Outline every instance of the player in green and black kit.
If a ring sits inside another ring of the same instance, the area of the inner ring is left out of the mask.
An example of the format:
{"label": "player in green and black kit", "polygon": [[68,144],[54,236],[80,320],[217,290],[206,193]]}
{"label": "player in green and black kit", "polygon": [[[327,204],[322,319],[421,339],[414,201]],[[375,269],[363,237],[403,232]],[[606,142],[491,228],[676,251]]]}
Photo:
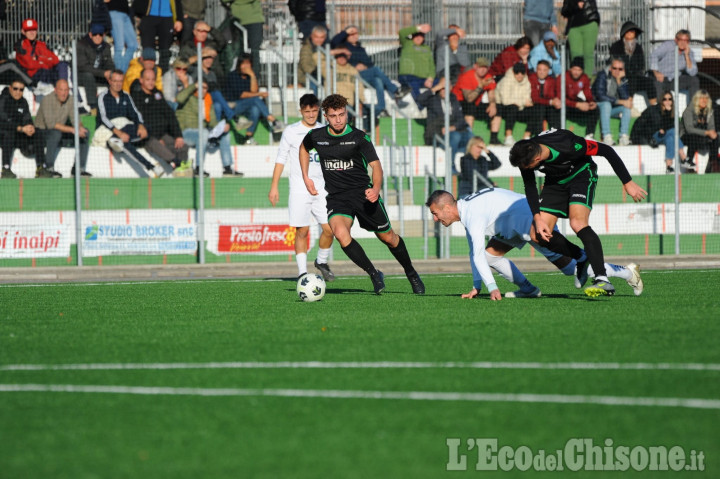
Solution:
{"label": "player in green and black kit", "polygon": [[[562,236],[551,234],[559,217],[569,218],[570,226],[582,242],[595,275],[593,284],[584,291],[590,296],[613,295],[615,291],[606,275],[602,245],[599,238],[589,225],[589,218],[597,182],[597,167],[591,156],[602,156],[606,158],[621,181],[627,194],[637,203],[646,198],[647,192],[634,182],[621,159],[611,146],[577,136],[567,130],[549,130],[533,138],[517,142],[510,151],[510,162],[521,169],[527,200],[534,218],[534,228],[530,228],[533,240],[555,252],[579,260],[582,255],[580,248]],[[542,193],[538,195],[534,170],[542,172],[546,176]],[[586,262],[582,265],[578,263],[578,277],[587,280],[587,274],[582,272],[588,268]]]}
{"label": "player in green and black kit", "polygon": [[[308,190],[313,196],[318,194],[313,181],[308,177],[309,161],[309,151],[315,150],[318,154],[327,192],[328,223],[346,255],[357,265],[370,275],[376,295],[385,289],[384,274],[376,269],[358,242],[352,238],[350,230],[356,216],[361,227],[374,233],[384,243],[403,268],[415,294],[425,294],[425,286],[414,268],[402,238],[394,232],[379,194],[383,177],[383,170],[376,152],[366,133],[347,125],[347,100],[343,96],[335,94],[327,97],[321,104],[328,126],[310,131],[302,142],[299,155],[303,179]],[[367,167],[372,164],[372,179],[368,176]]]}

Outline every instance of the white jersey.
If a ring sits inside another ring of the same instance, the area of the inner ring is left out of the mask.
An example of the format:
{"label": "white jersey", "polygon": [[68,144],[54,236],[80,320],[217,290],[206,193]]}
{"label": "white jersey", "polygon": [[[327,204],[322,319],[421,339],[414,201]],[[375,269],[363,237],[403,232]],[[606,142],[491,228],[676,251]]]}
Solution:
{"label": "white jersey", "polygon": [[[291,192],[302,191],[307,191],[302,176],[299,160],[299,148],[308,132],[315,128],[319,128],[325,125],[318,121],[313,127],[307,127],[301,122],[296,122],[286,127],[282,135],[276,159],[276,163],[285,165],[289,178],[289,186]],[[308,174],[313,181],[317,190],[320,191],[324,188],[324,181],[317,152],[314,150],[309,152],[310,158]]]}
{"label": "white jersey", "polygon": [[486,188],[464,198],[458,200],[457,204],[460,220],[466,230],[466,234],[470,247],[471,264],[474,278],[478,275],[489,288],[495,284],[490,267],[485,256],[485,237],[490,236],[519,249],[532,239],[529,234],[533,218],[526,196],[505,189],[495,188]]}

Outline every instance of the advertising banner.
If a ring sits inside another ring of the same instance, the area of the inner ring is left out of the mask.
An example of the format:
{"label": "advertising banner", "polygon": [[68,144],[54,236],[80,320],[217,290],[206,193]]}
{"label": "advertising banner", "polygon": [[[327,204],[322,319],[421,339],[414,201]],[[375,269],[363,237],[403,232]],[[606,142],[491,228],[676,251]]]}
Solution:
{"label": "advertising banner", "polygon": [[134,254],[139,255],[179,254],[195,254],[197,247],[196,227],[194,225],[182,224],[94,224],[86,227],[84,231],[83,256],[101,256]]}
{"label": "advertising banner", "polygon": [[[273,224],[275,225],[218,225],[217,251],[212,251],[219,254],[294,254],[295,228],[288,225]],[[211,242],[208,249],[213,250]],[[310,244],[310,234],[307,240]]]}
{"label": "advertising banner", "polygon": [[31,225],[13,226],[0,226],[0,258],[29,258],[52,257],[69,257],[70,251],[71,235],[67,225],[58,224],[53,226],[35,226]]}

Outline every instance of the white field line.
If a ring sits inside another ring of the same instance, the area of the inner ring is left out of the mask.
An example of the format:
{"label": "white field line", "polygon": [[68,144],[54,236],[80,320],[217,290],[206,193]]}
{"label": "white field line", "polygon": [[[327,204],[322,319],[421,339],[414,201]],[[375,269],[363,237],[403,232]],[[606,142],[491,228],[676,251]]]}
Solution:
{"label": "white field line", "polygon": [[0,372],[9,371],[112,370],[171,370],[194,369],[509,369],[532,370],[594,370],[689,371],[720,371],[720,364],[686,363],[669,363],[561,362],[548,363],[538,362],[331,362],[310,361],[306,362],[218,362],[196,363],[100,363],[78,364],[28,364],[0,365]]}
{"label": "white field line", "polygon": [[387,391],[333,390],[294,389],[261,389],[146,387],[95,385],[54,385],[32,384],[0,384],[0,392],[55,392],[148,395],[228,397],[235,396],[342,399],[367,399],[441,401],[500,402],[571,404],[589,404],[611,406],[670,407],[720,410],[720,400],[691,398],[661,398],[639,397],[533,394],[479,393],[411,391],[407,392]]}

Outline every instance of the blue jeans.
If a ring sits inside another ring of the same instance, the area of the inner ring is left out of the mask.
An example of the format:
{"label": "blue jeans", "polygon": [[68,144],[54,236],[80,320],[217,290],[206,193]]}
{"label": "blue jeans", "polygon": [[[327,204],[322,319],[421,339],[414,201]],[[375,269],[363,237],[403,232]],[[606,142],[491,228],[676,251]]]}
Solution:
{"label": "blue jeans", "polygon": [[[223,134],[220,138],[208,143],[208,130],[203,130],[203,139],[205,142],[206,148],[206,152],[212,153],[220,149],[221,160],[223,167],[228,167],[232,165],[233,160],[230,143],[229,134],[227,133]],[[185,129],[183,132],[183,137],[187,145],[196,148],[199,141],[198,129]],[[196,149],[196,166],[199,166],[199,151]]]}
{"label": "blue jeans", "polygon": [[228,120],[232,120],[234,115],[233,109],[229,105],[219,89],[217,89],[210,92],[210,96],[211,96],[216,115],[218,119],[225,118]]}
{"label": "blue jeans", "polygon": [[112,25],[112,34],[114,41],[114,62],[116,67],[125,73],[138,47],[136,31],[131,19],[127,14],[117,11],[109,11]]}
{"label": "blue jeans", "polygon": [[[667,130],[664,135],[659,132],[654,132],[653,137],[658,144],[665,144],[665,159],[670,160],[674,159],[675,149],[675,132],[674,128],[670,128],[672,129]],[[681,139],[678,139],[679,150],[685,147]]]}
{"label": "blue jeans", "polygon": [[620,105],[614,106],[609,102],[599,102],[597,103],[600,115],[601,132],[601,136],[610,135],[610,118],[617,118],[622,114],[620,118],[620,135],[628,135],[631,117],[631,111],[630,109]]}
{"label": "blue jeans", "polygon": [[[417,99],[420,94],[420,89],[424,87],[425,79],[417,76],[411,75],[398,75],[398,81],[403,85],[408,86],[411,90],[411,94],[413,98],[417,104]],[[418,106],[420,110],[425,108],[419,105]]]}
{"label": "blue jeans", "polygon": [[376,108],[379,112],[386,109],[384,91],[386,90],[392,94],[396,94],[398,87],[394,84],[391,81],[380,68],[374,66],[360,72],[360,77],[374,87],[377,97],[377,103]]}
{"label": "blue jeans", "polygon": [[237,100],[234,110],[234,116],[241,115],[247,117],[253,124],[247,129],[247,133],[253,134],[255,131],[261,118],[267,118],[270,114],[266,104],[262,100],[260,97],[251,97]]}
{"label": "blue jeans", "polygon": [[464,152],[470,139],[473,137],[473,132],[469,128],[465,130],[460,132],[456,131],[450,131],[450,141],[452,160],[451,160],[453,172],[457,170],[455,163],[456,154],[459,152]]}

